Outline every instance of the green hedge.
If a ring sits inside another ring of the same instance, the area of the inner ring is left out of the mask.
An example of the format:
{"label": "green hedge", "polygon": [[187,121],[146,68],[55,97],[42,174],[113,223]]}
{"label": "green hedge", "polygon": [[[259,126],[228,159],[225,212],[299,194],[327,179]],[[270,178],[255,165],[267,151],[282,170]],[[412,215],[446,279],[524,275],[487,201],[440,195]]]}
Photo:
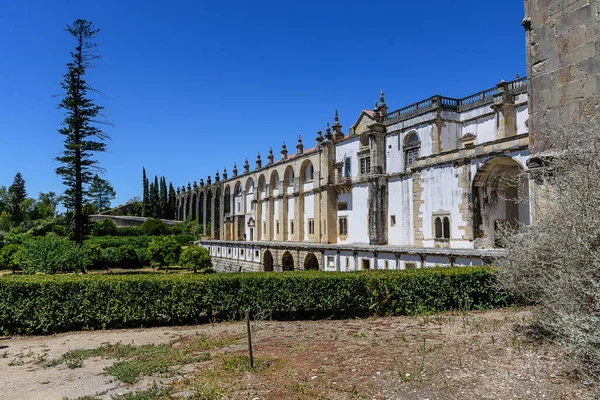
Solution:
{"label": "green hedge", "polygon": [[464,307],[482,309],[503,306],[512,303],[508,297],[494,291],[490,286],[494,274],[492,270],[483,268],[441,268],[424,270],[341,273],[337,272],[308,272],[225,274],[203,275],[106,275],[84,276],[69,275],[55,276],[21,276],[7,275],[0,277],[0,330],[19,333],[47,333],[73,330],[195,323],[208,321],[237,319],[249,308],[254,314],[277,319],[333,317],[337,318],[360,317],[375,315],[406,315],[437,312]]}
{"label": "green hedge", "polygon": [[[90,237],[86,242],[98,244],[102,248],[108,248],[113,247],[118,248],[122,246],[129,245],[137,249],[142,248],[147,248],[150,241],[152,240],[153,236],[100,236],[96,237]],[[181,245],[187,245],[188,242],[195,240],[192,235],[182,234],[171,236]]]}

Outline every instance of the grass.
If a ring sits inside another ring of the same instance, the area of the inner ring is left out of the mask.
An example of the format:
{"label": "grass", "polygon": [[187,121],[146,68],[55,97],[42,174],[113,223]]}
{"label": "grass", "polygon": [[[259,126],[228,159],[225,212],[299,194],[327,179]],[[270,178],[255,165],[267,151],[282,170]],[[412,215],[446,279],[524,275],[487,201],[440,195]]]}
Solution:
{"label": "grass", "polygon": [[122,382],[133,383],[141,376],[147,376],[155,374],[169,374],[173,372],[172,367],[208,361],[211,357],[208,350],[225,346],[232,344],[239,340],[243,335],[236,335],[219,338],[209,338],[203,334],[196,337],[180,339],[169,344],[162,344],[156,345],[152,344],[136,346],[130,344],[126,345],[119,343],[111,345],[107,345],[92,349],[82,349],[69,351],[59,358],[51,360],[45,363],[45,367],[53,367],[64,363],[70,369],[82,367],[85,359],[95,357],[118,360],[117,362],[105,368],[106,373],[113,376]]}

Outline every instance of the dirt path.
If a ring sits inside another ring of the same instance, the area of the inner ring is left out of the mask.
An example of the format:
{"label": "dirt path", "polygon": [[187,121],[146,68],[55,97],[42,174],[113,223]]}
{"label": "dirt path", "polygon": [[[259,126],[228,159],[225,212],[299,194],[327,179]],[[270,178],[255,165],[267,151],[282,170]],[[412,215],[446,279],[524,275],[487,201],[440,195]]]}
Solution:
{"label": "dirt path", "polygon": [[[0,346],[9,346],[0,350],[0,399],[75,399],[82,396],[90,396],[104,399],[149,388],[153,383],[170,389],[170,396],[181,398],[196,393],[207,399],[477,399],[591,399],[600,392],[600,387],[584,386],[573,377],[572,370],[557,348],[530,342],[514,331],[514,324],[526,322],[530,316],[528,310],[507,310],[446,314],[435,316],[382,318],[358,320],[277,322],[263,321],[254,323],[254,350],[258,369],[249,373],[241,363],[246,353],[243,323],[228,323],[211,325],[70,333],[41,337],[17,337],[0,341]],[[122,383],[103,369],[116,363],[114,358],[90,357],[75,365],[47,365],[71,350],[92,349],[116,343],[140,345],[171,343],[172,348],[198,353],[197,338],[220,338],[211,345],[202,344],[203,361],[184,361],[161,372],[139,377],[134,384]]]}

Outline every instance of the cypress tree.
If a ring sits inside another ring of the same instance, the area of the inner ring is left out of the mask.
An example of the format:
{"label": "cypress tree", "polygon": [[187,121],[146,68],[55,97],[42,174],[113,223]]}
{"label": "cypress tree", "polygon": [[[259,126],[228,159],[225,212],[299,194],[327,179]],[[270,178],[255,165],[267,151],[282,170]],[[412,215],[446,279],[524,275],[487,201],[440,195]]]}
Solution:
{"label": "cypress tree", "polygon": [[161,215],[160,218],[167,218],[168,210],[168,197],[166,181],[163,175],[160,180],[159,201],[160,207],[160,211]]}
{"label": "cypress tree", "polygon": [[153,213],[151,216],[153,218],[160,218],[160,209],[159,184],[157,176],[155,174],[154,181],[154,191],[151,192],[151,201]]}
{"label": "cypress tree", "polygon": [[154,211],[155,213],[154,206],[152,200],[155,189],[154,183],[150,181],[149,186],[149,198],[148,202],[146,206],[146,217],[150,218],[154,218]]}
{"label": "cypress tree", "polygon": [[176,210],[176,193],[172,183],[169,183],[168,204],[168,214],[167,218],[173,220],[175,220]]}
{"label": "cypress tree", "polygon": [[142,216],[145,217],[147,216],[147,209],[149,205],[149,186],[148,188],[149,183],[146,174],[145,167],[143,167],[143,187],[142,208]]}

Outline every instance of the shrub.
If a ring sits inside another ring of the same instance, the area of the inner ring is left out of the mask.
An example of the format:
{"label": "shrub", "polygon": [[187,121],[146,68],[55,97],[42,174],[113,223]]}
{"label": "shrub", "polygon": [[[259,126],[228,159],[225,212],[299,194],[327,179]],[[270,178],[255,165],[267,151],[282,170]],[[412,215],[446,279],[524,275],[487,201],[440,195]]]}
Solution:
{"label": "shrub", "polygon": [[531,199],[537,211],[534,223],[516,232],[504,231],[506,254],[498,278],[501,288],[521,296],[526,300],[536,305],[533,309],[536,332],[561,345],[587,371],[600,377],[600,230],[600,181],[597,176],[600,165],[600,145],[597,129],[600,124],[600,118],[595,114],[596,121],[586,126],[575,126],[571,129],[546,132],[553,137],[552,158],[541,159],[548,164],[535,170],[536,181],[544,184],[533,191],[535,198]]}
{"label": "shrub", "polygon": [[113,236],[117,234],[117,227],[114,221],[108,218],[106,218],[98,222],[93,222],[91,227],[92,235],[95,236]]}
{"label": "shrub", "polygon": [[5,269],[11,269],[13,270],[18,268],[18,264],[17,253],[20,249],[22,245],[16,244],[8,244],[0,249],[0,268]]}
{"label": "shrub", "polygon": [[141,267],[147,266],[150,265],[150,258],[148,257],[148,253],[147,248],[137,248],[139,249],[135,249],[137,254],[138,259]]}
{"label": "shrub", "polygon": [[118,259],[117,248],[113,247],[109,247],[109,248],[102,249],[101,258],[102,265],[106,268],[114,268],[118,267]]}
{"label": "shrub", "polygon": [[144,235],[151,236],[168,235],[170,232],[169,226],[159,219],[149,218],[141,225],[141,230]]}
{"label": "shrub", "polygon": [[212,268],[212,263],[209,251],[202,247],[198,246],[189,246],[182,251],[179,261],[181,266],[190,269],[195,273],[199,270],[202,272],[208,270]]}
{"label": "shrub", "polygon": [[512,299],[495,291],[490,286],[494,271],[482,268],[445,268],[408,271],[387,271],[344,273],[313,271],[297,271],[288,273],[140,275],[31,276],[7,275],[0,277],[0,324],[10,331],[19,333],[56,332],[69,330],[178,324],[242,318],[245,310],[279,319],[327,317],[346,318],[379,315],[409,315],[438,312],[468,306],[474,310],[509,305]]}
{"label": "shrub", "polygon": [[18,262],[21,269],[26,273],[37,273],[39,272],[51,274],[61,272],[67,272],[80,271],[85,272],[85,268],[89,265],[89,260],[83,247],[79,246],[75,243],[65,238],[54,236],[46,236],[44,237],[33,237],[25,239],[21,248],[18,254]]}
{"label": "shrub", "polygon": [[117,236],[142,236],[143,234],[141,228],[136,226],[131,226],[133,227],[118,227],[116,233]]}
{"label": "shrub", "polygon": [[103,267],[102,248],[96,243],[85,241],[83,247],[83,248],[89,260],[91,268],[98,268]]}
{"label": "shrub", "polygon": [[129,245],[125,245],[117,248],[117,257],[119,262],[119,266],[123,268],[135,268],[139,267],[139,259],[136,250],[133,246]]}
{"label": "shrub", "polygon": [[181,251],[181,245],[173,237],[163,236],[159,236],[152,239],[148,245],[148,255],[151,260],[163,265],[173,265],[178,262]]}

